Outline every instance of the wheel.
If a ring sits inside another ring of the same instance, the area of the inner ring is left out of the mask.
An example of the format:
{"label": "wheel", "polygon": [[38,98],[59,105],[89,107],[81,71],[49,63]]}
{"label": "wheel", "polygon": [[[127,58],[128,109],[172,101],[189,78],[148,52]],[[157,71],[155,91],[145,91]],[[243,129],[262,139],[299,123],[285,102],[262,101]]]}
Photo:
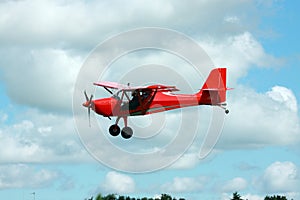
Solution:
{"label": "wheel", "polygon": [[229,112],[229,110],[227,108],[225,111],[225,114],[228,114]]}
{"label": "wheel", "polygon": [[132,137],[133,133],[133,130],[129,127],[124,127],[121,132],[121,134],[124,139],[128,139]]}
{"label": "wheel", "polygon": [[114,124],[112,125],[111,125],[109,129],[109,133],[113,136],[118,136],[120,132],[120,127],[118,125]]}

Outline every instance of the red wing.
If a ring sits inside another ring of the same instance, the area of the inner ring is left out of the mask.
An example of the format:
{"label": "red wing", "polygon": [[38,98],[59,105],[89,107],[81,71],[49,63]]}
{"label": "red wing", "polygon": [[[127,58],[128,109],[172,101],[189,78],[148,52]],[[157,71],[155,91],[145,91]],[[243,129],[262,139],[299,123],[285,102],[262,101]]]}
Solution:
{"label": "red wing", "polygon": [[148,87],[146,86],[140,86],[132,87],[127,85],[121,84],[114,82],[108,82],[104,81],[106,82],[97,82],[93,84],[99,86],[106,88],[115,89],[117,89],[127,91],[133,91],[137,89],[145,89]]}
{"label": "red wing", "polygon": [[139,86],[133,87],[122,84],[121,84],[114,82],[97,82],[93,84],[99,86],[106,88],[115,89],[120,89],[126,91],[133,91],[139,89],[150,89],[154,91],[154,90],[162,92],[166,92],[179,91],[175,86],[155,85],[147,86]]}
{"label": "red wing", "polygon": [[119,89],[128,88],[128,86],[126,85],[121,84],[114,82],[95,82],[94,85],[95,85],[108,88],[115,89]]}
{"label": "red wing", "polygon": [[178,91],[180,90],[175,87],[177,86],[173,86],[157,85],[153,85],[146,87],[149,89],[156,90],[162,92],[169,92]]}

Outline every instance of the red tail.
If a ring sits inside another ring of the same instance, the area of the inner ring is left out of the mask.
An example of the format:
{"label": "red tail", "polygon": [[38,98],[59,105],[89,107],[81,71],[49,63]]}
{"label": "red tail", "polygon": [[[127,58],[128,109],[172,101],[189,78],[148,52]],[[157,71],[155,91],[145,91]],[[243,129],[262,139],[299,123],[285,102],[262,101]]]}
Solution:
{"label": "red tail", "polygon": [[216,68],[211,71],[207,79],[202,88],[197,95],[198,95],[199,100],[199,104],[218,105],[224,103],[226,100],[226,89],[227,91],[226,82],[226,68]]}

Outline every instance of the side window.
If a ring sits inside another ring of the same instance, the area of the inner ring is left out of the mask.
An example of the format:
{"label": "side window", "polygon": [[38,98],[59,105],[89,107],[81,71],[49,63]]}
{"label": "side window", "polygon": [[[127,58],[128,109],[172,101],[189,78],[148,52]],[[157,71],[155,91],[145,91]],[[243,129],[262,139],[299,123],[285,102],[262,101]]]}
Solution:
{"label": "side window", "polygon": [[131,100],[129,102],[129,109],[131,110],[136,109],[139,105],[139,96],[140,98],[139,90],[134,90],[133,92],[132,90],[131,96]]}
{"label": "side window", "polygon": [[138,89],[134,91],[132,91],[131,96],[131,100],[129,102],[129,106],[130,110],[132,110],[138,108],[139,105],[140,107],[140,104],[144,105],[148,103],[150,101],[151,97],[152,90],[150,89]]}
{"label": "side window", "polygon": [[143,90],[141,95],[142,99],[142,100],[146,100],[147,99],[151,96],[151,92],[153,91],[149,90]]}
{"label": "side window", "polygon": [[121,96],[121,90],[116,91],[113,95],[113,97],[119,100],[120,100]]}
{"label": "side window", "polygon": [[137,99],[138,99],[138,95],[139,91],[138,90],[134,90],[133,92],[132,90],[131,96],[131,100],[129,101],[133,101]]}

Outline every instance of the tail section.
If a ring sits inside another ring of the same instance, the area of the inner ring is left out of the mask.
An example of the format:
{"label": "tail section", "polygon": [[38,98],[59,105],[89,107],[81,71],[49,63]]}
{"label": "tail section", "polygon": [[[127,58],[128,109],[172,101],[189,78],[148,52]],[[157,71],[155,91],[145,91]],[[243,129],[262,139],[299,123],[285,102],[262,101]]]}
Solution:
{"label": "tail section", "polygon": [[207,79],[202,88],[197,95],[199,100],[199,104],[214,105],[220,105],[226,102],[226,92],[227,88],[226,83],[226,68],[216,68],[211,71]]}

